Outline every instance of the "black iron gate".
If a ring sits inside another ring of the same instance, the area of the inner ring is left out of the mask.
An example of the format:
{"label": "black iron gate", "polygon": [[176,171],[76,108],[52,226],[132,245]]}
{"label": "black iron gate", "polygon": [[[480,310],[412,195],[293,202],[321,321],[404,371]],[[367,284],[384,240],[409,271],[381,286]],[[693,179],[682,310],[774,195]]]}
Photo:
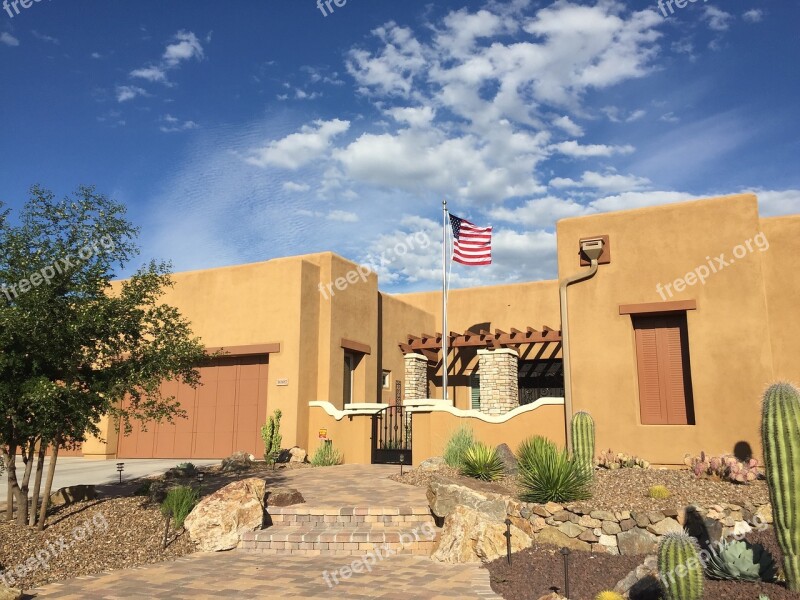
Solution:
{"label": "black iron gate", "polygon": [[407,412],[402,405],[390,405],[372,416],[372,464],[387,464],[412,465],[412,439],[411,414]]}

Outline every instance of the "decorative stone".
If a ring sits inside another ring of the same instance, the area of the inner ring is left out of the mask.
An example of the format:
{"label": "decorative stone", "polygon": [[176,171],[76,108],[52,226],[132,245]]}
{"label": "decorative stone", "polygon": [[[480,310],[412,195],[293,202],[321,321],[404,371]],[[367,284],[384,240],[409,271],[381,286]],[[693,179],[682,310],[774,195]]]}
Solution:
{"label": "decorative stone", "polygon": [[738,521],[734,524],[733,529],[733,536],[743,536],[752,531],[753,529],[747,522],[742,520],[743,521]]}
{"label": "decorative stone", "polygon": [[603,521],[617,521],[615,513],[607,511],[595,510],[590,513],[590,517]]}
{"label": "decorative stone", "polygon": [[562,510],[555,514],[552,517],[555,521],[564,522],[570,521],[570,513],[567,511]]}
{"label": "decorative stone", "polygon": [[531,509],[527,504],[520,509],[520,516],[525,519],[529,519],[533,513]]}
{"label": "decorative stone", "polygon": [[98,495],[94,485],[76,485],[62,488],[51,494],[49,504],[54,507],[61,506],[68,506],[79,502],[93,500],[97,499]]}
{"label": "decorative stone", "polygon": [[550,516],[563,510],[563,506],[554,502],[549,502],[544,505],[544,509],[550,514],[546,516]]}
{"label": "decorative stone", "polygon": [[547,527],[545,520],[538,516],[534,515],[529,519],[534,532],[537,533],[546,527]]}
{"label": "decorative stone", "polygon": [[481,412],[491,415],[503,415],[519,406],[518,367],[518,352],[508,348],[493,350],[478,350],[480,380]]}
{"label": "decorative stone", "polygon": [[658,580],[658,564],[656,556],[648,556],[643,563],[630,572],[626,577],[621,580],[614,586],[613,591],[623,595],[634,600],[643,599],[659,598],[661,595]]}
{"label": "decorative stone", "polygon": [[451,514],[457,506],[463,506],[484,514],[487,518],[501,523],[507,518],[506,499],[499,495],[481,491],[470,488],[445,478],[435,478],[428,484],[427,497],[431,510],[436,517],[445,518]]}
{"label": "decorative stone", "polygon": [[640,528],[635,528],[625,532],[620,533],[617,537],[619,550],[622,555],[644,555],[649,554],[655,551],[657,546],[657,540],[656,536]]}
{"label": "decorative stone", "polygon": [[427,376],[428,360],[424,355],[413,353],[409,353],[404,356],[404,371],[405,377],[404,398],[408,400],[418,400],[428,398],[428,389]]}
{"label": "decorative stone", "polygon": [[266,500],[267,507],[283,507],[305,503],[304,497],[302,495],[297,489],[291,488],[279,488],[271,488],[267,493]]}
{"label": "decorative stone", "polygon": [[290,463],[305,463],[307,458],[307,451],[304,449],[298,447],[294,447],[289,450],[290,459],[289,460]]}
{"label": "decorative stone", "polygon": [[232,483],[202,499],[185,519],[184,526],[193,540],[201,551],[214,552],[233,549],[238,545],[241,533],[260,529],[264,526],[266,485],[262,479],[250,478]]}
{"label": "decorative stone", "polygon": [[595,519],[590,516],[585,515],[580,517],[577,523],[579,525],[590,528],[596,528],[602,526],[602,521]]}
{"label": "decorative stone", "polygon": [[599,539],[592,531],[586,530],[578,536],[578,539],[590,543],[598,543]]}
{"label": "decorative stone", "polygon": [[254,456],[246,452],[239,451],[222,460],[221,469],[224,472],[239,472],[249,470],[254,461]]}
{"label": "decorative stone", "polygon": [[424,461],[417,467],[419,471],[428,472],[433,472],[437,471],[446,466],[445,458],[439,457],[432,457]]}
{"label": "decorative stone", "polygon": [[[465,506],[457,506],[445,520],[438,545],[431,558],[439,562],[457,564],[455,563],[487,562],[506,555],[506,526],[502,523],[488,520],[485,515]],[[518,552],[528,547],[533,543],[533,539],[523,531],[512,524],[510,528],[511,532],[511,552]]]}
{"label": "decorative stone", "polygon": [[662,511],[665,517],[677,519],[679,515],[679,511],[675,509],[666,509]]}
{"label": "decorative stone", "polygon": [[0,600],[21,600],[24,596],[21,590],[13,588],[9,588],[4,586],[0,584]]}
{"label": "decorative stone", "polygon": [[552,516],[552,515],[545,507],[537,505],[533,507],[533,513],[543,518],[548,518]]}
{"label": "decorative stone", "polygon": [[559,547],[566,547],[572,550],[590,551],[591,547],[589,543],[580,540],[576,538],[572,538],[553,527],[547,527],[537,535],[536,540],[539,544],[551,545]]}
{"label": "decorative stone", "polygon": [[636,512],[632,512],[631,516],[635,521],[637,526],[641,528],[646,528],[650,523],[649,519],[645,513]]}
{"label": "decorative stone", "polygon": [[603,521],[601,528],[604,534],[609,535],[609,536],[618,534],[622,531],[620,526],[618,523],[611,521]]}
{"label": "decorative stone", "polygon": [[558,527],[559,532],[560,531],[571,538],[575,538],[585,531],[585,528],[579,526],[571,522],[567,522]]}
{"label": "decorative stone", "polygon": [[771,505],[767,504],[759,507],[754,511],[754,521],[756,521],[756,524],[773,524],[773,516],[772,509]]}
{"label": "decorative stone", "polygon": [[646,514],[651,524],[655,524],[661,521],[667,517],[662,512],[658,511],[651,511]]}
{"label": "decorative stone", "polygon": [[652,525],[648,526],[647,530],[652,533],[658,536],[662,536],[671,533],[679,533],[683,531],[683,527],[674,519],[666,518]]}
{"label": "decorative stone", "polygon": [[620,522],[624,520],[632,518],[631,517],[631,515],[630,511],[617,511],[619,512],[615,512],[615,514],[616,520]]}
{"label": "decorative stone", "polygon": [[625,531],[629,531],[631,529],[636,526],[636,522],[632,519],[626,519],[620,522],[620,527],[623,532]]}
{"label": "decorative stone", "polygon": [[503,463],[504,467],[504,471],[506,475],[515,475],[519,472],[518,461],[513,452],[507,444],[504,443],[497,446],[495,450],[497,455]]}
{"label": "decorative stone", "polygon": [[599,538],[599,542],[602,546],[609,547],[617,548],[618,544],[617,537],[613,535],[601,535]]}

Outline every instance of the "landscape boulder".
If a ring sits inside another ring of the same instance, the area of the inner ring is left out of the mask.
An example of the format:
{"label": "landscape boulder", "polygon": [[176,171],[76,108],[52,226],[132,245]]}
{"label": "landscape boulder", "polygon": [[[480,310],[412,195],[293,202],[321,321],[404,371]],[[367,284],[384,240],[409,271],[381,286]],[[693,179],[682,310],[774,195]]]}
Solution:
{"label": "landscape boulder", "polygon": [[267,507],[283,507],[305,503],[304,497],[302,495],[297,489],[291,488],[272,488],[266,492],[266,501]]}
{"label": "landscape boulder", "polygon": [[504,443],[497,446],[495,450],[497,455],[501,460],[504,466],[504,473],[507,475],[516,475],[519,471],[518,461],[512,450],[507,444]]}
{"label": "landscape boulder", "polygon": [[62,488],[51,494],[49,501],[50,507],[67,506],[84,501],[95,500],[98,496],[94,485],[76,485]]}
{"label": "landscape boulder", "polygon": [[619,552],[623,555],[648,555],[654,552],[657,548],[658,538],[651,533],[639,528],[635,528],[628,531],[620,533],[617,537]]}
{"label": "landscape boulder", "polygon": [[254,457],[250,453],[239,451],[222,460],[221,469],[224,472],[237,472],[249,470],[254,461]]}
{"label": "landscape boulder", "polygon": [[424,461],[418,466],[418,470],[425,472],[435,472],[447,466],[445,460],[441,457],[433,457]]}
{"label": "landscape boulder", "polygon": [[657,600],[661,597],[661,592],[658,580],[658,561],[656,555],[651,555],[646,558],[643,563],[630,572],[625,578],[619,581],[612,590],[631,600]]}
{"label": "landscape boulder", "polygon": [[168,480],[173,479],[184,479],[196,477],[198,473],[198,469],[191,463],[183,463],[164,472],[164,478]]}
{"label": "landscape boulder", "polygon": [[190,537],[198,546],[200,551],[215,552],[233,549],[238,545],[240,535],[245,532],[254,531],[262,528],[265,520],[266,485],[264,480],[256,478],[249,478],[232,483],[202,499],[185,519],[184,526]]}
{"label": "landscape boulder", "polygon": [[[486,518],[485,514],[464,506],[457,506],[445,520],[439,542],[431,558],[439,562],[455,564],[478,562],[488,562],[505,555],[507,550],[506,528],[504,524]],[[511,552],[518,552],[532,545],[533,539],[523,531],[511,524]]]}
{"label": "landscape boulder", "polygon": [[463,506],[484,514],[487,519],[503,523],[507,515],[508,500],[501,495],[481,490],[479,481],[470,484],[475,487],[468,487],[452,480],[446,478],[436,477],[428,484],[427,497],[431,510],[436,517],[445,518],[455,511],[458,506]]}
{"label": "landscape boulder", "polygon": [[304,449],[298,447],[294,447],[289,450],[290,457],[289,460],[290,463],[305,463],[307,459],[307,451]]}
{"label": "landscape boulder", "polygon": [[6,587],[0,584],[0,600],[20,600],[24,597],[22,591],[18,589]]}

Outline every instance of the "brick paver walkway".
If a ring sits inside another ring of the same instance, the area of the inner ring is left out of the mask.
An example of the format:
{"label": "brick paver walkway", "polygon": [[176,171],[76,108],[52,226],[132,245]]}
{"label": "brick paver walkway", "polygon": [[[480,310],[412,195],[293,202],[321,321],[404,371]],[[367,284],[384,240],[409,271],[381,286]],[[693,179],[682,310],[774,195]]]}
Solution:
{"label": "brick paver walkway", "polygon": [[[351,563],[352,557],[259,556],[236,551],[224,553],[191,555],[173,562],[79,579],[52,585],[36,590],[37,598],[59,598],[64,600],[133,598],[137,599],[160,598],[177,600],[230,598],[235,599],[361,599],[404,600],[485,599],[498,598],[491,593],[488,571],[477,565],[442,565],[424,557],[392,556],[376,563],[370,572],[352,573],[348,579],[343,579],[340,570]],[[336,574],[340,583],[336,586],[329,575],[330,586],[323,578],[324,571]]]}
{"label": "brick paver walkway", "polygon": [[[361,556],[307,556],[291,554],[264,555],[235,551],[215,554],[199,553],[171,562],[92,576],[54,584],[33,591],[37,598],[86,599],[156,598],[183,599],[229,598],[234,599],[342,599],[346,598],[396,600],[490,599],[497,598],[491,591],[488,572],[479,565],[443,565],[423,556],[395,555],[376,561],[370,570],[344,577],[340,569],[361,560]],[[323,469],[279,470],[266,476],[269,485],[294,487],[300,490],[306,499],[306,507],[373,507],[428,506],[424,489],[397,483],[386,478],[399,471],[398,467],[377,465],[342,465]],[[329,574],[328,581],[323,578],[324,571]]]}

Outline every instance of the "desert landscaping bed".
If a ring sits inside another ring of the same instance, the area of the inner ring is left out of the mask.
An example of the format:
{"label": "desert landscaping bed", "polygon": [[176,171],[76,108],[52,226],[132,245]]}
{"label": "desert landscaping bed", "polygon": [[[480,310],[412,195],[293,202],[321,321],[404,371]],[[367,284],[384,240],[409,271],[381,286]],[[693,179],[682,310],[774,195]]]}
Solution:
{"label": "desert landscaping bed", "polygon": [[[485,566],[489,570],[492,589],[506,600],[535,600],[549,594],[557,589],[559,593],[564,594],[564,560],[558,549],[552,546],[535,544],[529,548],[514,554],[511,567],[507,563],[505,557],[494,560]],[[614,556],[606,554],[592,554],[576,551],[569,556],[570,580],[570,600],[593,600],[599,592],[612,589],[634,569],[644,561],[645,556]],[[757,600],[760,594],[765,594],[772,600],[797,600],[798,595],[791,592],[781,584],[760,582],[753,583],[705,580],[704,600]],[[765,546],[779,562],[781,555],[773,531],[752,532],[747,536],[748,540]],[[632,596],[632,600],[658,600],[658,595],[652,596]]]}

